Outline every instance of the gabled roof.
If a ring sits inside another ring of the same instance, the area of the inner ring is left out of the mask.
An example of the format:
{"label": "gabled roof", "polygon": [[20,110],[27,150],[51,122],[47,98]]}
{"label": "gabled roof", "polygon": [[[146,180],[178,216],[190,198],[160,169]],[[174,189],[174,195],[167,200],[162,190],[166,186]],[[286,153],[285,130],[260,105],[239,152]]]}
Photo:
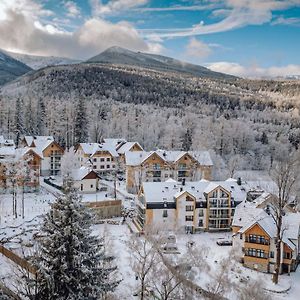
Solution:
{"label": "gabled roof", "polygon": [[176,162],[185,155],[188,154],[191,158],[196,160],[200,165],[207,166],[212,166],[213,164],[208,151],[192,151],[188,152],[184,151],[171,151],[163,150],[159,149],[159,150],[147,152],[148,151],[143,151],[125,152],[125,157],[126,165],[133,166],[137,166],[141,164],[149,157],[155,153],[164,161],[168,163],[172,163]]}
{"label": "gabled roof", "polygon": [[112,144],[108,144],[104,143],[103,144],[97,143],[80,143],[79,145],[81,146],[84,153],[88,155],[92,156],[98,152],[96,151],[107,151],[114,157],[118,157],[118,153],[117,152]]}
{"label": "gabled roof", "polygon": [[226,190],[230,191],[232,197],[237,201],[243,201],[246,197],[246,192],[241,190],[239,186],[235,183],[230,183],[233,185],[228,187],[228,182],[224,181],[212,182],[205,180],[193,182],[187,181],[183,186],[182,182],[177,182],[172,179],[164,182],[143,182],[142,188],[144,192],[145,198],[146,203],[164,202],[165,201],[170,202],[174,202],[174,198],[181,193],[187,192],[197,200],[195,201],[206,201],[204,193],[205,189],[212,183],[218,187],[219,186]]}
{"label": "gabled roof", "polygon": [[139,143],[137,142],[127,142],[123,144],[119,147],[117,147],[117,151],[119,154],[123,154],[128,151],[130,151],[130,150],[134,145],[138,145],[141,149],[143,149]]}
{"label": "gabled roof", "polygon": [[72,170],[72,176],[73,180],[78,181],[82,180],[83,179],[88,175],[91,173],[97,174],[96,175],[98,178],[98,174],[92,170],[83,166],[83,167],[76,169]]}

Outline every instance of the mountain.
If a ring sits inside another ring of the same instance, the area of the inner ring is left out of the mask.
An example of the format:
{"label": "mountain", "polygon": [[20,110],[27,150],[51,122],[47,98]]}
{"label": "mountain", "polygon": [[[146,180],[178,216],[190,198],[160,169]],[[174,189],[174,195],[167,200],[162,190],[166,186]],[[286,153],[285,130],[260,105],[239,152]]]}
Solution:
{"label": "mountain", "polygon": [[29,66],[33,69],[35,70],[49,66],[61,65],[70,64],[75,64],[81,62],[80,60],[77,60],[64,57],[46,56],[37,56],[12,52],[10,52],[6,51],[7,54],[12,57],[20,61]]}
{"label": "mountain", "polygon": [[1,85],[13,80],[18,77],[32,70],[30,67],[23,63],[6,54],[4,51],[0,51],[0,85]]}
{"label": "mountain", "polygon": [[217,72],[212,71],[202,66],[192,64],[184,62],[165,56],[132,51],[119,47],[114,46],[105,50],[105,51],[91,58],[86,61],[88,63],[94,63],[117,64],[135,66],[141,67],[149,69],[159,70],[166,71],[170,71],[190,74],[199,77],[203,77],[221,79],[237,79],[234,76]]}

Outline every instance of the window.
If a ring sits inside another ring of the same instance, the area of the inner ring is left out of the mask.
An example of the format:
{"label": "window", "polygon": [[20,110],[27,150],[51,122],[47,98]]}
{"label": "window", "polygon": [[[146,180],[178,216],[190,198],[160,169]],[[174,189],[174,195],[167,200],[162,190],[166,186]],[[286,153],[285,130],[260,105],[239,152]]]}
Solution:
{"label": "window", "polygon": [[240,232],[240,238],[242,241],[242,234]]}
{"label": "window", "polygon": [[108,170],[110,167],[110,165],[105,166],[107,167]]}
{"label": "window", "polygon": [[199,212],[199,217],[203,217],[204,216],[203,209],[200,209]]}
{"label": "window", "polygon": [[168,211],[167,210],[163,210],[163,216],[164,218],[168,217]]}
{"label": "window", "polygon": [[114,158],[111,158],[112,163],[114,160]]}
{"label": "window", "polygon": [[102,165],[101,164],[100,169],[104,169],[104,166]]}
{"label": "window", "polygon": [[80,189],[82,192],[83,190],[83,184],[81,184]]}
{"label": "window", "polygon": [[228,196],[228,194],[222,190],[221,191],[221,198],[227,198]]}
{"label": "window", "polygon": [[112,160],[108,157],[106,160],[107,161],[108,161]]}
{"label": "window", "polygon": [[100,161],[103,162],[106,160],[104,158],[100,158]]}
{"label": "window", "polygon": [[97,158],[93,158],[93,161],[96,162],[97,160]]}
{"label": "window", "polygon": [[160,164],[156,163],[153,164],[153,169],[156,170],[160,170]]}
{"label": "window", "polygon": [[198,225],[198,227],[203,227],[203,221],[204,220],[200,219]]}
{"label": "window", "polygon": [[185,219],[187,221],[193,221],[193,216],[186,216]]}
{"label": "window", "polygon": [[93,169],[96,169],[96,165],[95,166],[94,164]]}
{"label": "window", "polygon": [[284,252],[284,259],[291,259],[291,253],[289,252]]}
{"label": "window", "polygon": [[186,207],[186,211],[193,211],[193,206],[191,205],[187,205]]}
{"label": "window", "polygon": [[271,251],[270,254],[270,258],[274,258],[274,251]]}
{"label": "window", "polygon": [[194,201],[193,198],[192,198],[189,196],[187,196],[186,199],[186,201]]}
{"label": "window", "polygon": [[212,195],[211,193],[211,198],[217,198],[218,197],[218,193],[216,189],[215,191],[213,191]]}
{"label": "window", "polygon": [[112,168],[115,168],[115,165],[112,165]]}

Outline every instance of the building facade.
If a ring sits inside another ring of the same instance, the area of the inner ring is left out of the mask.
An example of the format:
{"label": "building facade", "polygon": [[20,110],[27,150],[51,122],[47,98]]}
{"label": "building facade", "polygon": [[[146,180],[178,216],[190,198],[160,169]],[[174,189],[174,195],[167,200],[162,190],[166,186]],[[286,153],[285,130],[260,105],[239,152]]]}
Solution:
{"label": "building facade", "polygon": [[242,191],[240,186],[234,181],[211,182],[206,180],[202,180],[195,182],[176,181],[171,178],[165,182],[144,182],[138,196],[136,225],[141,232],[148,226],[167,230],[187,232],[208,231],[230,230],[233,216],[236,205],[242,201],[246,195],[246,192]]}
{"label": "building facade", "polygon": [[[269,204],[275,196],[271,194],[265,193],[253,201],[244,201],[237,206],[233,222],[233,245],[237,252],[242,263],[247,267],[263,272],[270,273],[274,273],[277,252],[275,243],[277,234],[277,228],[273,218],[269,213]],[[295,271],[299,263],[300,229],[300,213],[293,212],[287,209],[283,221],[282,241],[280,245],[280,273],[288,273]]]}
{"label": "building facade", "polygon": [[171,178],[177,181],[187,180],[188,181],[194,181],[202,179],[210,180],[211,178],[213,164],[208,151],[196,151],[192,152],[178,151],[172,151],[159,150],[150,152],[142,151],[125,152],[126,176],[126,187],[128,192],[137,194],[143,182],[163,182]]}

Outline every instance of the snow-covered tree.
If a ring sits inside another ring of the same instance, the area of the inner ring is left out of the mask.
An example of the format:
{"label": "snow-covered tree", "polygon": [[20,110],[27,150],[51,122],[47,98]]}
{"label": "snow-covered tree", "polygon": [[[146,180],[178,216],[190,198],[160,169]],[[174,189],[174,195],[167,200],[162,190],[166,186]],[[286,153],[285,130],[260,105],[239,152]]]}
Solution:
{"label": "snow-covered tree", "polygon": [[88,138],[88,122],[86,112],[85,100],[81,97],[78,102],[76,107],[75,126],[75,144],[87,142]]}
{"label": "snow-covered tree", "polygon": [[41,230],[41,235],[44,237],[40,240],[37,254],[34,263],[37,269],[37,274],[38,278],[37,282],[39,294],[37,299],[43,299],[47,300],[54,299],[60,300],[67,299],[92,299],[102,299],[108,292],[113,292],[119,282],[113,277],[117,268],[110,265],[114,258],[106,254],[103,240],[93,235],[91,227],[93,221],[93,217],[90,211],[81,203],[81,199],[70,178],[66,178],[64,185],[64,195],[60,196],[53,204],[50,212],[46,214]]}

